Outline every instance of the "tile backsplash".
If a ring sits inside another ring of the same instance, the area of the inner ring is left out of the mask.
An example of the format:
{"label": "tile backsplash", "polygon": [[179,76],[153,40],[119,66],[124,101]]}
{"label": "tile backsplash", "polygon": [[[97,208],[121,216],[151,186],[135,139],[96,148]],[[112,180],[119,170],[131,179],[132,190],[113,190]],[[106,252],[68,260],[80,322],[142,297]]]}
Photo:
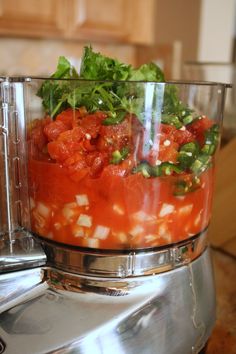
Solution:
{"label": "tile backsplash", "polygon": [[[62,55],[66,56],[72,63],[75,67],[79,67],[81,57],[84,45],[89,43],[85,43],[73,41],[54,40],[42,39],[29,39],[7,38],[0,38],[0,76],[48,76],[54,71],[57,64],[58,57]],[[109,56],[115,57],[123,62],[135,65],[135,50],[133,46],[129,45],[124,45],[118,44],[114,45],[110,44],[92,44],[94,51],[99,51]]]}

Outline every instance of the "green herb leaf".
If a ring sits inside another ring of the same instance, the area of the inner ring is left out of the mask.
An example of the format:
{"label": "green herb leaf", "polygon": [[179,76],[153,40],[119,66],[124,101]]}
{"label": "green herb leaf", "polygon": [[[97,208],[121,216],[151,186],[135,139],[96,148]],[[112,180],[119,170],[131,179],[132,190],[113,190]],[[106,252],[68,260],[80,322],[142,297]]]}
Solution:
{"label": "green herb leaf", "polygon": [[148,64],[144,64],[141,66],[139,68],[130,70],[129,80],[132,81],[148,81],[159,82],[163,82],[165,81],[163,72],[162,71],[155,63],[152,62]]}
{"label": "green herb leaf", "polygon": [[[124,119],[127,113],[128,112],[120,111],[122,112],[117,112],[111,113],[110,111],[110,116],[109,116],[105,119],[102,121],[103,126],[104,125],[113,125],[121,123]],[[109,112],[108,113],[109,115]]]}
{"label": "green herb leaf", "polygon": [[92,80],[127,80],[131,69],[131,66],[122,63],[115,59],[110,58],[103,55],[99,53],[94,52],[91,47],[86,46],[82,57],[80,73],[81,78]]}
{"label": "green herb leaf", "polygon": [[[52,80],[49,79],[44,81],[37,93],[38,96],[42,98],[42,103],[46,113],[53,117],[62,110],[67,108],[67,93],[71,91],[74,86],[66,81],[62,81]],[[59,59],[56,71],[55,73],[51,75],[51,79],[77,79],[79,76],[76,70],[69,62],[65,57],[61,56]]]}

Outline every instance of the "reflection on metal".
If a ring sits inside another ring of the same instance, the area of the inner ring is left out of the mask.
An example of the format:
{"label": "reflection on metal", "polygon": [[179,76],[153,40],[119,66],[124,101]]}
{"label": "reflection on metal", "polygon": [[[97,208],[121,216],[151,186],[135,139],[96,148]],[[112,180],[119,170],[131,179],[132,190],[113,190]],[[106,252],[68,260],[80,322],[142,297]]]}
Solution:
{"label": "reflection on metal", "polygon": [[182,242],[163,247],[156,250],[144,250],[112,252],[107,251],[98,252],[86,251],[81,249],[63,246],[43,240],[42,245],[47,256],[47,261],[49,265],[65,271],[92,276],[115,277],[125,277],[155,274],[167,271],[183,265],[190,262],[199,256],[205,249],[207,245],[206,231],[200,234]]}
{"label": "reflection on metal", "polygon": [[108,354],[112,353],[123,354],[149,354],[153,353],[164,354],[183,354],[198,353],[208,339],[214,324],[215,314],[214,289],[210,257],[208,249],[194,261],[173,270],[158,274],[137,277],[119,278],[86,277],[82,275],[74,275],[48,267],[22,271],[2,275],[0,279],[0,285],[4,276],[4,284],[10,286],[15,275],[19,274],[19,279],[15,278],[15,283],[22,283],[23,279],[32,279],[31,288],[25,288],[24,300],[16,294],[15,299],[15,304],[8,307],[0,316],[0,337],[6,344],[5,354],[15,354],[17,349],[17,354],[48,353]]}
{"label": "reflection on metal", "polygon": [[27,268],[40,266],[46,264],[46,256],[42,249],[40,244],[32,238],[30,234],[23,230],[18,232],[14,232],[14,237],[16,238],[13,242],[8,240],[3,237],[0,241],[0,273],[3,272],[14,271]]}

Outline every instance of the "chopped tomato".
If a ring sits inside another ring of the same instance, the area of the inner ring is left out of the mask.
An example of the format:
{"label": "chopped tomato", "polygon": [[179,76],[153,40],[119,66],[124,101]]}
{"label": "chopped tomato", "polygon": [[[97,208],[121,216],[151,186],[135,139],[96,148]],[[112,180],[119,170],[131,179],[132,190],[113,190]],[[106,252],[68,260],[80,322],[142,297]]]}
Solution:
{"label": "chopped tomato", "polygon": [[104,117],[100,114],[92,114],[84,117],[80,122],[80,126],[84,128],[85,131],[86,129],[86,135],[92,137],[92,138],[96,138],[101,128],[101,123]]}
{"label": "chopped tomato", "polygon": [[87,114],[87,112],[85,108],[83,109],[76,109],[74,110],[70,108],[69,108],[57,115],[56,120],[56,121],[60,121],[64,123],[67,127],[68,129],[72,129],[72,127],[77,126],[80,119]]}
{"label": "chopped tomato", "polygon": [[[29,165],[32,229],[41,236],[71,245],[105,249],[130,249],[154,247],[183,240],[202,231],[208,225],[211,206],[213,169],[209,168],[197,177],[187,172],[165,175],[158,177],[150,176],[150,170],[143,173],[135,173],[135,169],[142,159],[151,168],[164,162],[178,163],[179,152],[182,145],[192,141],[203,142],[205,132],[212,124],[208,118],[203,118],[192,123],[182,130],[167,124],[158,124],[155,134],[146,130],[136,116],[127,115],[121,123],[113,125],[104,125],[103,121],[107,115],[102,112],[88,113],[84,108],[76,110],[69,109],[59,114],[54,122],[48,118],[36,121],[29,131],[29,150],[30,154]],[[180,196],[174,194],[183,192],[186,185],[191,186],[190,191]],[[50,157],[50,161],[46,161],[43,155]]]}
{"label": "chopped tomato", "polygon": [[71,153],[74,151],[71,151],[65,143],[56,141],[54,141],[47,144],[49,154],[52,159],[57,161],[58,162],[62,162],[71,156]]}
{"label": "chopped tomato", "polygon": [[204,141],[204,134],[206,130],[210,128],[213,124],[211,120],[205,116],[202,116],[201,119],[198,119],[194,121],[190,124],[188,126],[188,131],[190,131],[198,142],[201,144],[199,145],[203,145]]}
{"label": "chopped tomato", "polygon": [[194,135],[189,131],[187,129],[183,130],[179,129],[176,129],[173,133],[173,138],[176,143],[180,145],[187,144],[185,143],[193,142],[195,139]]}
{"label": "chopped tomato", "polygon": [[49,141],[51,141],[56,140],[59,135],[63,132],[68,130],[67,126],[61,121],[59,119],[58,121],[54,121],[48,124],[44,127],[44,133]]}

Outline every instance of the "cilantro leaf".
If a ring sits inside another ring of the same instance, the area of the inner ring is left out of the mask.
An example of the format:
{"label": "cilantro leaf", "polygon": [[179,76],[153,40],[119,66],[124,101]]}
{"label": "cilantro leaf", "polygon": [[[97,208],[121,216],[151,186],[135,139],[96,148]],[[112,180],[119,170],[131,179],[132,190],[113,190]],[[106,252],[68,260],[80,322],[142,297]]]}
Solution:
{"label": "cilantro leaf", "polygon": [[80,77],[85,79],[94,80],[127,80],[131,69],[131,65],[127,65],[122,63],[117,60],[103,55],[99,53],[94,52],[91,47],[86,46],[83,53],[80,71]]}
{"label": "cilantro leaf", "polygon": [[45,80],[38,91],[37,95],[42,98],[42,103],[46,113],[53,117],[60,111],[67,108],[66,102],[67,98],[66,94],[70,92],[73,86],[70,82],[53,80],[54,79],[78,79],[79,75],[76,70],[64,56],[60,56],[58,62],[57,68],[55,72],[51,76],[52,80]]}
{"label": "cilantro leaf", "polygon": [[148,64],[143,64],[143,65],[136,69],[133,69],[131,70],[129,80],[132,81],[146,81],[163,82],[165,81],[163,72],[162,71],[155,63],[152,62]]}

